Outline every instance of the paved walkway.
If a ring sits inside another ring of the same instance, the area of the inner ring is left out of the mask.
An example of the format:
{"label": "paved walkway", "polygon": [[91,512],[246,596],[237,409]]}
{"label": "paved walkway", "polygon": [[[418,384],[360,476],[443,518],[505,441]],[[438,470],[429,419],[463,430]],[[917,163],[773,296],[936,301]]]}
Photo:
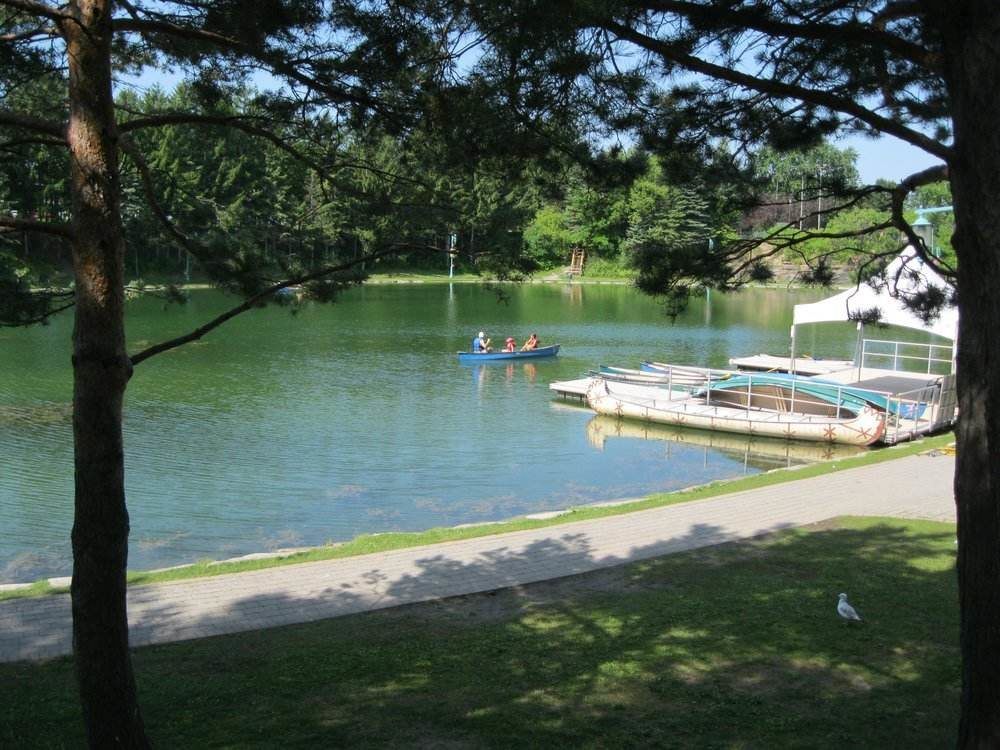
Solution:
{"label": "paved walkway", "polygon": [[[134,646],[196,638],[309,621],[433,599],[490,590],[559,577],[816,522],[839,515],[875,515],[955,521],[952,488],[954,458],[946,455],[920,455],[700,501],[591,521],[356,557],[180,582],[131,588],[128,597],[131,642]],[[49,658],[71,652],[70,604],[68,595],[0,602],[0,661]]]}

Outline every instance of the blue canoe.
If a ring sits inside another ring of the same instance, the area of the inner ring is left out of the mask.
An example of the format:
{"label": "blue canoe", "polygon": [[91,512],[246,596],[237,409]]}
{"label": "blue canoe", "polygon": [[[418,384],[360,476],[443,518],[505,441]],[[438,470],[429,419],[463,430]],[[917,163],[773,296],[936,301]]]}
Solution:
{"label": "blue canoe", "polygon": [[460,363],[472,363],[499,360],[530,359],[554,356],[559,352],[560,344],[556,344],[527,351],[515,351],[513,352],[495,351],[487,353],[457,352]]}

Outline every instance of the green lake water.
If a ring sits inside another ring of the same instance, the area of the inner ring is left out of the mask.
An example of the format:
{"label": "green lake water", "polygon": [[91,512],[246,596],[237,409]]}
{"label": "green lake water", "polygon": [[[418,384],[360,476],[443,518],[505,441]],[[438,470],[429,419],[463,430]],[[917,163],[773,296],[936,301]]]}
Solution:
{"label": "green lake water", "polygon": [[[674,489],[787,465],[812,457],[773,446],[764,452],[739,438],[711,439],[611,422],[552,396],[550,381],[580,377],[602,363],[636,367],[642,359],[724,367],[729,357],[763,352],[786,353],[793,304],[824,297],[817,291],[755,290],[696,299],[673,323],[652,300],[617,285],[527,285],[509,288],[506,302],[479,285],[372,285],[350,291],[336,305],[305,304],[298,315],[276,306],[244,314],[200,341],[139,364],[127,392],[125,423],[127,491],[132,522],[130,568],[143,569],[277,548],[345,540],[364,533],[479,522]],[[70,313],[43,327],[0,331],[0,583],[70,572],[69,533],[72,521]],[[130,352],[189,330],[230,306],[233,300],[209,291],[195,293],[187,306],[167,306],[152,297],[130,302],[127,321]],[[519,342],[536,330],[543,344],[562,343],[557,359],[463,367],[455,356],[481,328],[497,343],[512,334]],[[834,358],[852,357],[856,331],[848,325],[813,326],[800,334],[799,351]]]}

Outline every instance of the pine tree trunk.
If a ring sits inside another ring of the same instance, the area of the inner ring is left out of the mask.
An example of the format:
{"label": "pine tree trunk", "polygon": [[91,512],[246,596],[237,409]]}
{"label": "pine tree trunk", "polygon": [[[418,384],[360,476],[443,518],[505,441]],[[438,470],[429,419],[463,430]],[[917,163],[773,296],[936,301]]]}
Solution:
{"label": "pine tree trunk", "polygon": [[1000,104],[994,83],[1000,79],[1000,15],[993,0],[968,0],[943,6],[940,25],[945,41],[946,78],[950,94],[956,156],[950,170],[956,221],[953,243],[959,258],[958,290],[961,313],[958,346],[958,376],[960,421],[957,434],[956,494],[959,538],[958,567],[961,614],[962,685],[959,748],[1000,747],[1000,460],[1000,382],[996,365],[1000,365],[1000,222]]}
{"label": "pine tree trunk", "polygon": [[75,511],[72,539],[74,566],[72,584],[73,638],[78,680],[88,740],[92,747],[147,747],[128,647],[125,579],[129,522],[125,504],[122,423],[123,394],[132,369],[125,350],[123,311],[124,242],[121,224],[117,145],[111,82],[110,49],[110,0],[80,0],[69,7],[76,21],[61,24],[68,50],[70,109],[68,138],[71,155],[70,179],[73,202],[73,258],[76,286],[75,325],[73,330]]}

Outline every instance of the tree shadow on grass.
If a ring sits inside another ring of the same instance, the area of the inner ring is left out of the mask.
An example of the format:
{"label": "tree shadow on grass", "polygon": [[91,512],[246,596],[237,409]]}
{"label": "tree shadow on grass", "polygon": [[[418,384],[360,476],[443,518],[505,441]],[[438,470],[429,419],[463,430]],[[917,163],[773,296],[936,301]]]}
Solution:
{"label": "tree shadow on grass", "polygon": [[[627,557],[598,556],[588,534],[569,532],[523,544],[504,536],[496,537],[496,546],[466,552],[452,545],[427,547],[424,555],[413,559],[409,551],[357,558],[348,571],[332,568],[328,578],[303,573],[307,568],[278,568],[240,575],[231,579],[204,579],[192,595],[191,587],[177,588],[154,586],[133,588],[129,593],[130,639],[133,646],[320,620],[413,603],[489,591],[587,572],[622,564],[625,560],[643,559],[708,545],[716,545],[733,539],[733,535],[712,524],[695,524],[685,533],[650,545],[628,548]],[[241,596],[237,591],[227,606],[220,607],[212,597],[228,596],[228,582],[266,592]],[[314,581],[291,595],[281,592],[285,580],[297,577]],[[192,617],[192,596],[205,600],[206,615]]]}
{"label": "tree shadow on grass", "polygon": [[[467,562],[438,555],[424,558],[410,576],[377,579],[383,572],[369,570],[384,602],[423,594],[455,581],[513,581],[540,564],[579,572],[560,579],[283,628],[141,649],[134,656],[150,733],[162,746],[406,746],[451,747],[826,746],[929,747],[951,744],[958,697],[957,600],[953,570],[953,531],[944,524],[853,521],[844,527],[792,531],[751,541],[726,544],[591,572],[595,562],[585,537],[566,535],[520,551],[501,547]],[[261,610],[317,608],[316,598],[248,597],[229,613],[252,620]],[[846,590],[867,619],[862,625],[843,622],[835,614],[836,594]],[[331,588],[326,598],[363,596],[357,591]],[[704,526],[692,532],[700,540],[724,533]]]}

